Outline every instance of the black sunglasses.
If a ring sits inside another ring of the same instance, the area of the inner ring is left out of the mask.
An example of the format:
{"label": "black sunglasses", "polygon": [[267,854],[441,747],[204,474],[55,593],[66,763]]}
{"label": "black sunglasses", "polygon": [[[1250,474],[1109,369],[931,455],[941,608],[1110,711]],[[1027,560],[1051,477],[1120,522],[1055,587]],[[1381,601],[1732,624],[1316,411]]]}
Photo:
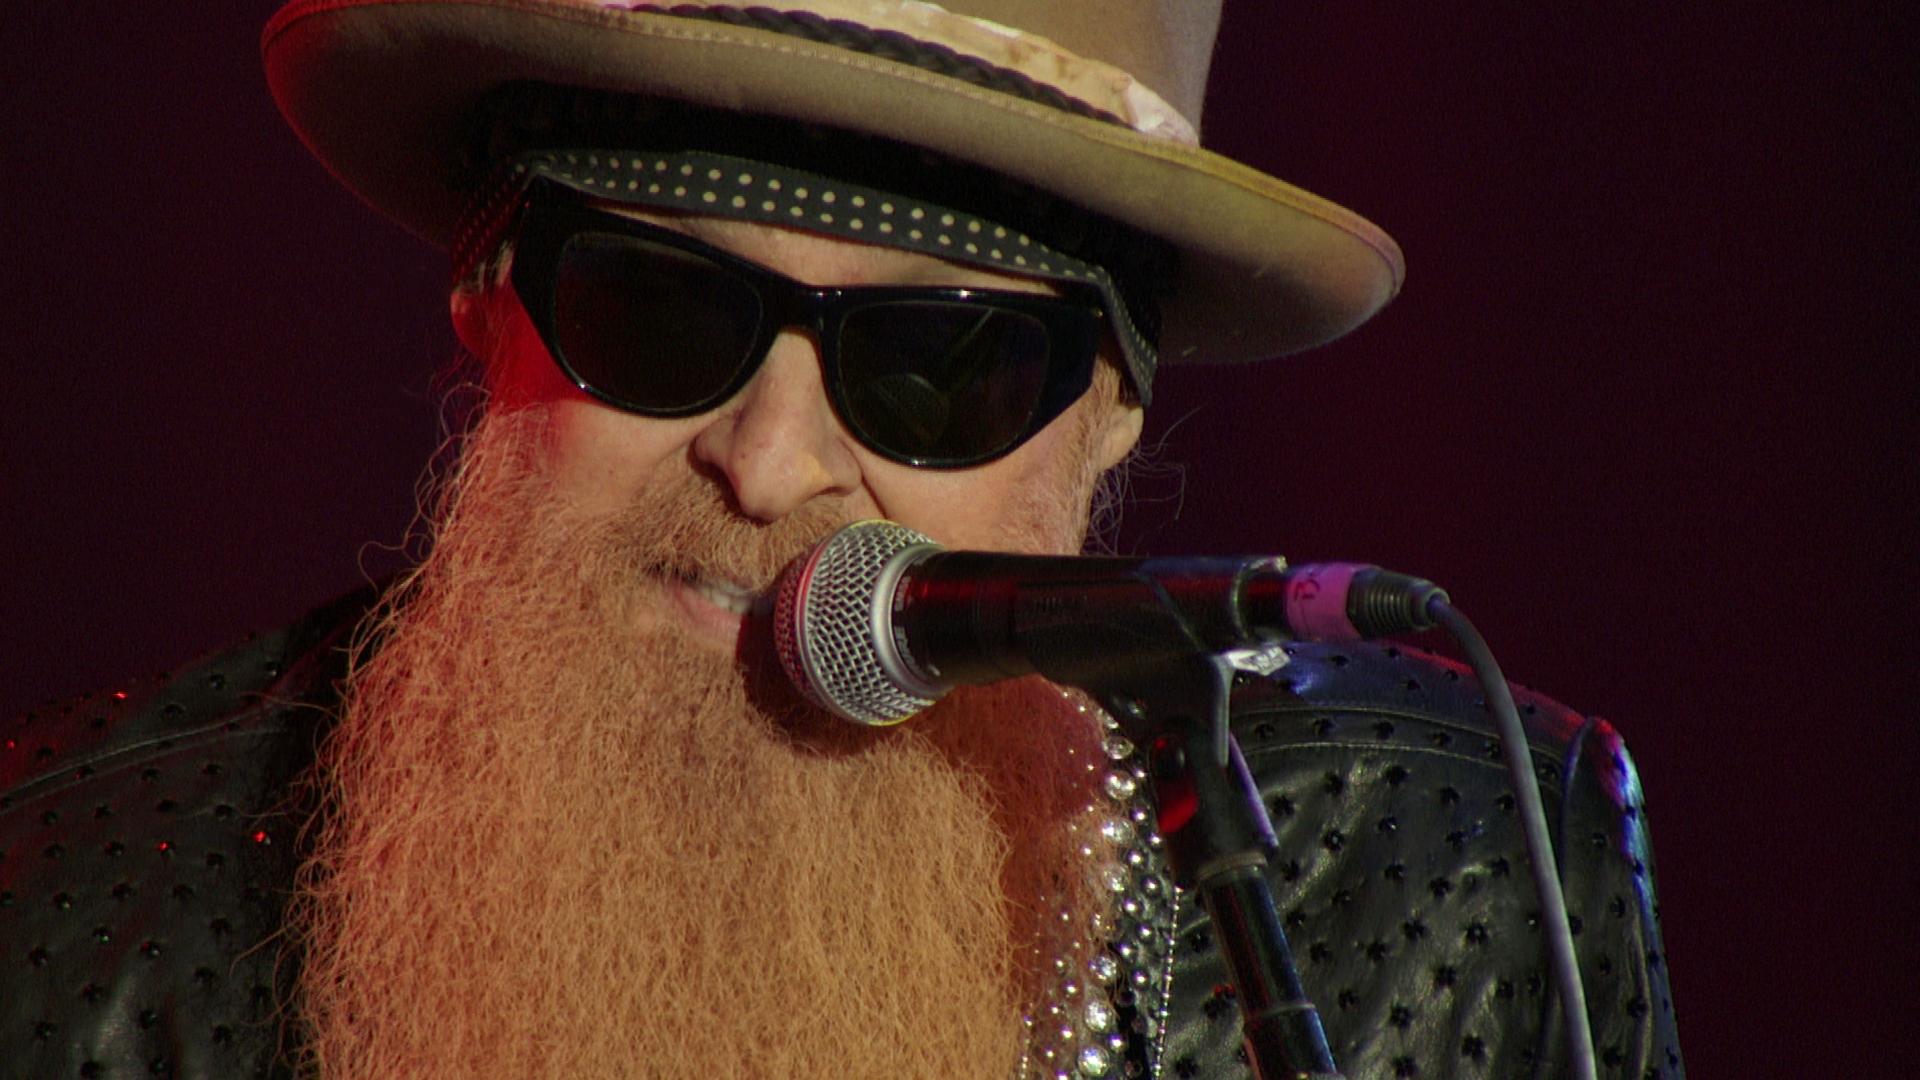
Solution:
{"label": "black sunglasses", "polygon": [[1067,297],[963,287],[869,286],[841,288],[811,286],[685,235],[596,208],[563,185],[536,179],[521,203],[510,277],[516,292],[552,356],[576,387],[620,409],[651,417],[681,417],[708,411],[727,401],[751,379],[784,327],[807,327],[819,339],[825,388],[839,418],[863,446],[890,460],[920,467],[957,468],[989,462],[1014,450],[1066,410],[1090,386],[1105,319],[1098,290],[1066,283]]}

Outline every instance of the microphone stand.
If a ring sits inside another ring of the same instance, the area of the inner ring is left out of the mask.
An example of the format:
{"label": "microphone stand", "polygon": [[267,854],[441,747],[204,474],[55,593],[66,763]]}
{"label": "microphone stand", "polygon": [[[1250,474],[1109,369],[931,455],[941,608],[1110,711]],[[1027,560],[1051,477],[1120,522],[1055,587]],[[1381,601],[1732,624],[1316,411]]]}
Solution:
{"label": "microphone stand", "polygon": [[1229,725],[1229,696],[1234,668],[1224,656],[1204,652],[1132,672],[1109,672],[1093,690],[1137,744],[1148,748],[1149,771],[1169,866],[1179,887],[1198,893],[1222,947],[1243,1016],[1243,1039],[1256,1076],[1262,1080],[1339,1080],[1318,1012],[1303,989],[1263,871],[1276,844],[1271,823]]}

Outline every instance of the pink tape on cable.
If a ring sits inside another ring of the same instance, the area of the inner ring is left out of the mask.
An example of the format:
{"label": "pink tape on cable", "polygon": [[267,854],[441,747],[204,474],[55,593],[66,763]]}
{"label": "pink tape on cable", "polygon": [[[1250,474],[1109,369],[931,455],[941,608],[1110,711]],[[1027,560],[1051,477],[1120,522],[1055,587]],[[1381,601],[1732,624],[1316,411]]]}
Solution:
{"label": "pink tape on cable", "polygon": [[1306,640],[1323,642],[1356,641],[1362,637],[1347,615],[1347,602],[1353,577],[1368,565],[1355,563],[1323,563],[1290,567],[1285,598],[1287,624]]}

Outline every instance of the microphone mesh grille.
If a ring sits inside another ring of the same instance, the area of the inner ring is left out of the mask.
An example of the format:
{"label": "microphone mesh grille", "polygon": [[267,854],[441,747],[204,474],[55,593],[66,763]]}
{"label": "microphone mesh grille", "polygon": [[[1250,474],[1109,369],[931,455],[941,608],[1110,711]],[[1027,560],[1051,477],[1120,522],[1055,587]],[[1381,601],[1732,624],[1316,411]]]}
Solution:
{"label": "microphone mesh grille", "polygon": [[847,526],[823,542],[803,564],[790,571],[781,584],[775,607],[775,642],[783,669],[808,697],[841,716],[864,724],[883,725],[899,722],[932,705],[932,700],[906,691],[888,676],[876,638],[875,606],[879,580],[891,560],[903,550],[932,542],[926,536],[890,521],[870,520]]}

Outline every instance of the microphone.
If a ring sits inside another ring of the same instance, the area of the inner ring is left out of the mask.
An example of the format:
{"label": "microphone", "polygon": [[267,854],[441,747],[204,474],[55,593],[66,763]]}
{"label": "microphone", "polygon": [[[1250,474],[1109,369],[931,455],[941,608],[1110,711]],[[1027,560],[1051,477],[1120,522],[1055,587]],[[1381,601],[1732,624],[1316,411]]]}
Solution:
{"label": "microphone", "polygon": [[779,583],[773,611],[775,649],[784,672],[810,700],[847,719],[874,725],[894,724],[920,711],[956,685],[977,685],[1037,672],[1061,684],[1099,687],[1106,679],[1153,664],[1283,640],[1348,641],[1423,630],[1435,624],[1428,605],[1448,596],[1430,582],[1359,563],[1287,564],[1277,557],[1135,558],[1025,555],[945,550],[924,535],[888,520],[869,520],[845,526],[788,568]]}

